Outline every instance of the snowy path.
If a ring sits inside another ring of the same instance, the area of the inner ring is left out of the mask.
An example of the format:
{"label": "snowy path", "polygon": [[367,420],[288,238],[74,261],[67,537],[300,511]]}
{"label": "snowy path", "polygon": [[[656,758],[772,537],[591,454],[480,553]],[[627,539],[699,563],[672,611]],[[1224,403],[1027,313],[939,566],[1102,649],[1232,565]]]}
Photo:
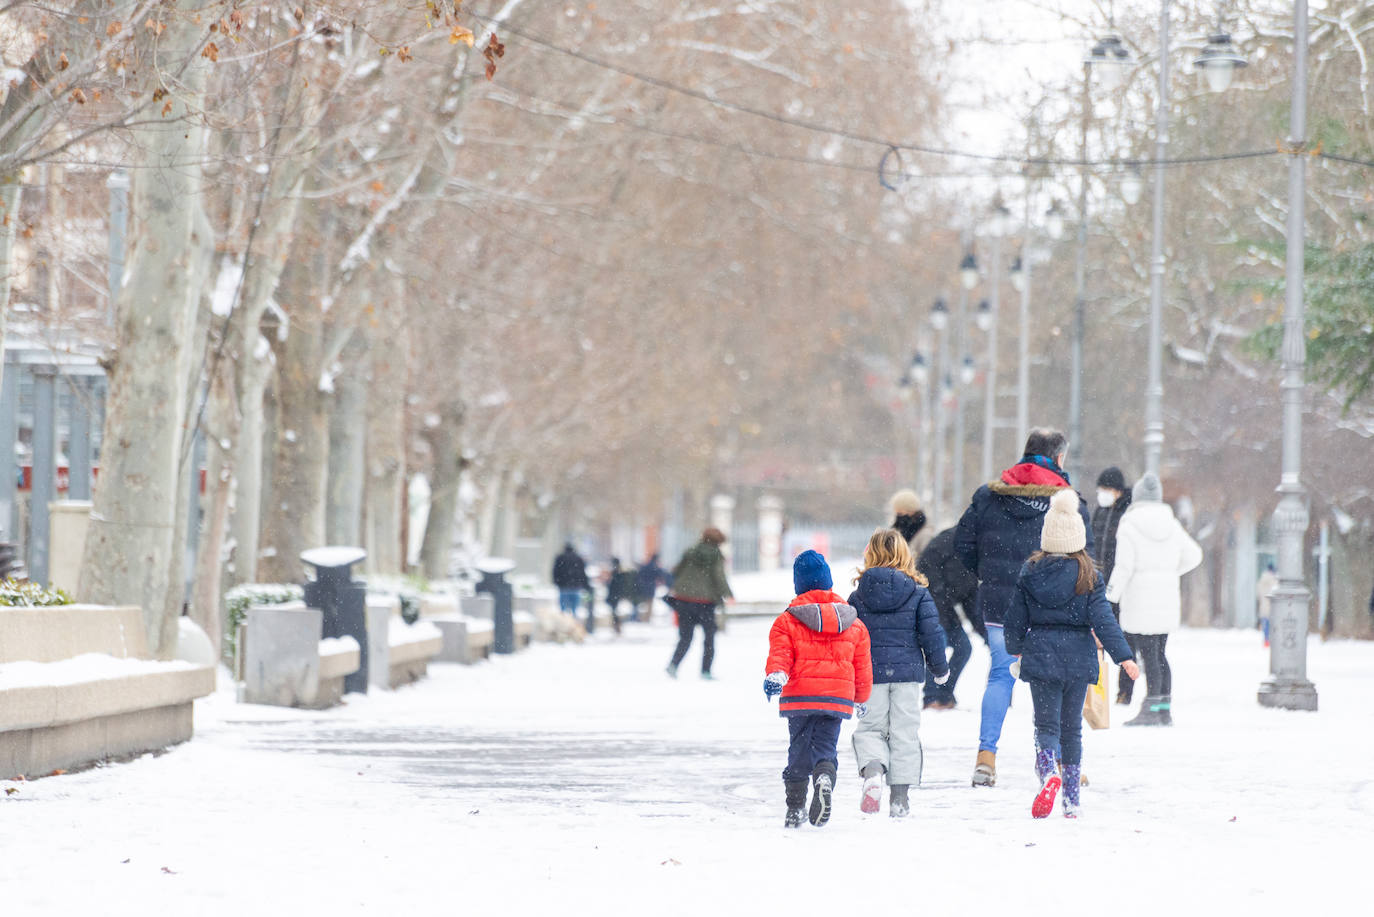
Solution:
{"label": "snowy path", "polygon": [[1262,710],[1253,700],[1267,661],[1254,633],[1188,632],[1171,639],[1177,726],[1170,730],[1113,729],[1086,737],[1084,819],[1034,822],[1027,815],[1034,789],[1029,693],[1019,686],[999,757],[999,786],[988,791],[969,787],[985,656],[979,647],[958,692],[963,708],[925,717],[926,779],[905,822],[862,816],[845,727],[836,813],[828,828],[781,829],[785,728],[759,689],[768,621],[735,621],[718,642],[717,683],[687,675],[699,658],[695,647],[676,682],[661,674],[674,635],[663,625],[644,626],[579,647],[548,646],[471,668],[435,667],[429,682],[320,713],[235,705],[223,694],[199,703],[196,740],[165,755],[81,774],[5,786],[19,791],[0,798],[0,897],[5,915],[155,913],[161,904],[198,914],[376,913],[627,914],[927,913],[949,917],[970,913],[1156,914],[1156,905],[1189,915],[1222,908],[1233,914],[1321,913],[1324,905],[1368,906],[1363,876],[1374,855],[1374,677],[1374,644],[1312,642],[1309,665],[1323,704],[1317,715]]}

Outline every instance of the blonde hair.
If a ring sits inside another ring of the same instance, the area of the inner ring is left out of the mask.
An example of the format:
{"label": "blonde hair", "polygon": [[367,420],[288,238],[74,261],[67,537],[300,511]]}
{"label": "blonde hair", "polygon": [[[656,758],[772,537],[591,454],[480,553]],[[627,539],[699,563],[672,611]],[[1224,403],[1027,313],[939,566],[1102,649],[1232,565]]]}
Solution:
{"label": "blonde hair", "polygon": [[859,575],[854,578],[856,585],[865,570],[878,567],[896,568],[906,574],[920,586],[928,586],[928,580],[917,570],[906,539],[896,529],[878,529],[871,538],[864,552],[863,565]]}

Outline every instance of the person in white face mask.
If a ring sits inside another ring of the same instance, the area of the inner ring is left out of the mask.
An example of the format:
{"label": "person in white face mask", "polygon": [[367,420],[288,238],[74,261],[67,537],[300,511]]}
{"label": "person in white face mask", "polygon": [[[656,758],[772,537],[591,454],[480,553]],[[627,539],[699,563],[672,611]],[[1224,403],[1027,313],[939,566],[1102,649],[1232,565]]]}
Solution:
{"label": "person in white face mask", "polygon": [[[1119,468],[1112,466],[1102,471],[1097,480],[1097,505],[1093,512],[1091,521],[1093,538],[1094,560],[1103,576],[1104,582],[1110,582],[1111,574],[1115,566],[1117,543],[1117,530],[1122,516],[1131,503],[1131,491],[1126,486],[1124,474]],[[1132,698],[1134,680],[1118,673],[1118,690],[1116,700],[1117,704],[1130,705]],[[1112,609],[1119,623],[1121,613],[1119,604],[1113,602]],[[1134,654],[1139,652],[1128,633],[1127,639]]]}

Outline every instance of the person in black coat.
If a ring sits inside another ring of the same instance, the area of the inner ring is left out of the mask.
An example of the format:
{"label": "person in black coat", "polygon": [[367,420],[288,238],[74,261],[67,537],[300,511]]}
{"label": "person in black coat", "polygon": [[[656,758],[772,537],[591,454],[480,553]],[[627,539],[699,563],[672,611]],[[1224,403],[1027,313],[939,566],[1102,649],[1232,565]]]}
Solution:
{"label": "person in black coat", "polygon": [[1105,584],[1086,549],[1086,528],[1080,515],[1078,495],[1067,489],[1054,496],[1044,520],[1041,547],[1023,565],[1004,621],[1006,650],[1018,658],[1019,677],[1031,686],[1036,734],[1036,772],[1043,785],[1032,806],[1033,817],[1044,818],[1051,812],[1062,784],[1065,817],[1078,817],[1082,755],[1082,712],[1088,686],[1098,680],[1099,668],[1095,638],[1132,679],[1139,674],[1131,651],[1105,597]]}
{"label": "person in black coat", "polygon": [[[1112,466],[1102,471],[1097,480],[1097,505],[1093,511],[1091,519],[1092,540],[1094,547],[1093,558],[1102,574],[1105,581],[1109,582],[1115,565],[1117,542],[1117,530],[1123,515],[1132,503],[1131,489],[1126,487],[1124,475],[1119,468]],[[1116,703],[1126,705],[1131,703],[1134,683],[1132,679],[1119,676]],[[1120,622],[1120,606],[1112,602],[1113,613]],[[1134,654],[1139,651],[1128,633],[1127,640]]]}
{"label": "person in black coat", "polygon": [[553,583],[559,592],[560,607],[563,612],[576,616],[583,593],[591,588],[586,572],[586,562],[574,549],[572,543],[568,542],[555,560],[552,572]]}
{"label": "person in black coat", "polygon": [[608,575],[606,600],[610,608],[613,628],[618,635],[621,631],[621,621],[618,611],[621,601],[628,601],[633,603],[636,583],[636,571],[621,567],[619,558],[613,556],[610,560],[610,569]]}
{"label": "person in black coat", "polygon": [[[1003,627],[1004,614],[1012,598],[1023,562],[1039,547],[1041,526],[1052,496],[1064,490],[1072,492],[1067,474],[1061,468],[1067,453],[1067,438],[1058,431],[1036,428],[1029,435],[1021,461],[1004,471],[999,480],[978,488],[958,524],[954,549],[966,567],[979,578],[976,607],[986,624],[991,662],[982,704],[978,753],[972,781],[975,786],[994,786],[996,779],[995,757],[1002,726],[1011,703],[1015,679],[1010,673],[1011,657],[1006,651]],[[1086,529],[1089,519],[1085,505],[1078,510]]]}
{"label": "person in black coat", "polygon": [[987,630],[976,609],[977,578],[964,567],[954,550],[955,528],[949,528],[935,535],[917,560],[917,569],[928,579],[928,589],[938,609],[940,623],[951,651],[949,660],[950,678],[944,685],[936,685],[932,676],[927,679],[923,704],[925,708],[950,709],[956,707],[954,690],[960,675],[972,654],[972,645],[960,619],[960,610],[975,632],[987,643]]}

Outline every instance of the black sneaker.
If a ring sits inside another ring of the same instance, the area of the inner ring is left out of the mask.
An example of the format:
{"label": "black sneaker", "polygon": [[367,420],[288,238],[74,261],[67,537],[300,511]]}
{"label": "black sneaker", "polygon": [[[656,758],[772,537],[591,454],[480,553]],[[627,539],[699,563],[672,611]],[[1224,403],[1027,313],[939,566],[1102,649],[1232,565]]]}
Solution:
{"label": "black sneaker", "polygon": [[799,828],[803,819],[803,810],[800,808],[789,808],[787,811],[784,824],[785,828]]}
{"label": "black sneaker", "polygon": [[818,827],[824,826],[828,822],[831,810],[833,779],[829,773],[821,773],[814,778],[814,791],[808,815],[811,824]]}

